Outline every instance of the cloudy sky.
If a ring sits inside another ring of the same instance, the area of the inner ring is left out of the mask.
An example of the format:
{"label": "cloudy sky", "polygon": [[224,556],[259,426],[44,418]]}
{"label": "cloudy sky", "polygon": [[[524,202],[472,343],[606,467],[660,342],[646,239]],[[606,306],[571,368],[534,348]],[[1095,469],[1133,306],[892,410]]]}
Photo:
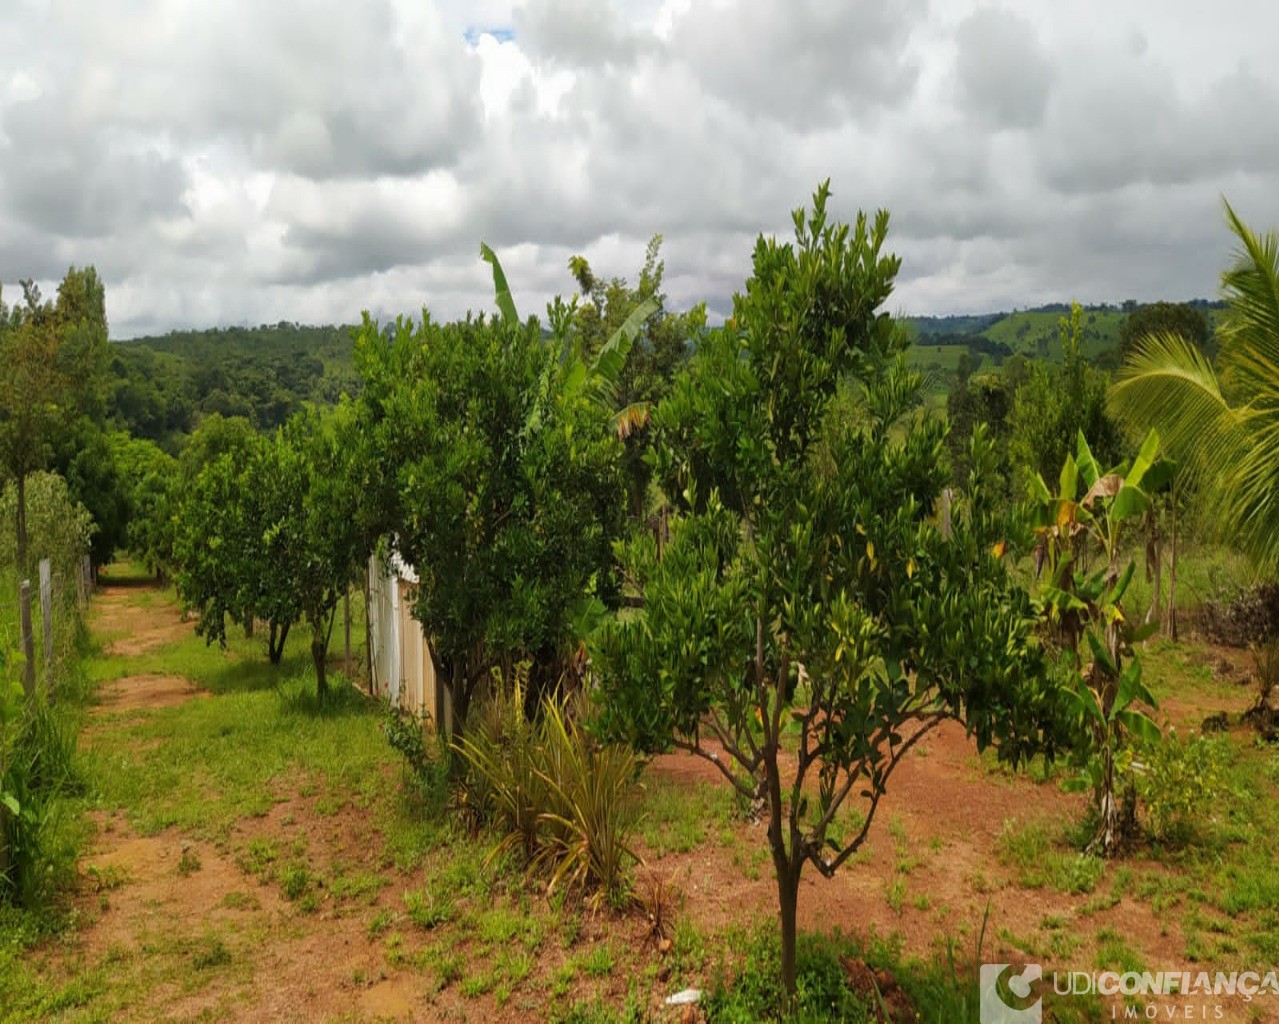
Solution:
{"label": "cloudy sky", "polygon": [[105,280],[113,337],[234,322],[352,322],[363,308],[384,316],[429,306],[438,317],[491,306],[491,286],[477,257],[481,238],[499,250],[524,313],[574,286],[565,268],[569,254],[585,253],[600,273],[634,276],[651,233],[664,233],[669,299],[678,308],[703,298],[719,313],[747,274],[753,236],[788,231],[789,213],[829,176],[839,214],[887,206],[893,246],[905,259],[893,308],[914,313],[985,311],[1076,298],[1085,301],[1213,296],[1232,243],[1221,218],[1223,194],[1254,228],[1279,227],[1279,4],[1258,0],[1007,0],[1003,6],[952,0],[282,0],[2,0],[0,20],[0,279],[11,302],[21,276],[52,282],[71,264],[94,263]]}

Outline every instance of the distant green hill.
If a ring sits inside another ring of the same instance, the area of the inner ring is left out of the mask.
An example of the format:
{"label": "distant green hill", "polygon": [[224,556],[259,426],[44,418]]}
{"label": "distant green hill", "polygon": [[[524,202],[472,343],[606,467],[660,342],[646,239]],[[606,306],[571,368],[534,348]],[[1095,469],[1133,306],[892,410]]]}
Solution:
{"label": "distant green hill", "polygon": [[[1070,313],[1066,304],[1053,304],[1037,308],[1012,312],[970,316],[906,317],[917,337],[910,354],[911,363],[934,372],[933,387],[944,389],[955,372],[962,354],[966,352],[977,369],[987,370],[999,367],[1010,356],[1019,355],[1028,359],[1056,361],[1061,360],[1060,321]],[[1133,307],[1122,308],[1111,305],[1083,306],[1081,321],[1081,348],[1086,359],[1104,366],[1113,360],[1121,327]],[[1195,299],[1191,304],[1202,307],[1214,325],[1222,307],[1221,303]]]}
{"label": "distant green hill", "polygon": [[306,402],[335,403],[342,393],[355,393],[360,383],[353,366],[351,329],[343,326],[309,326],[283,323],[254,327],[231,327],[179,332],[116,343],[112,347],[107,411],[119,426],[175,451],[203,415],[244,416],[261,430],[281,425]]}
{"label": "distant green hill", "polygon": [[[1059,340],[1061,319],[1069,315],[1068,310],[1028,310],[1007,314],[981,332],[983,336],[994,342],[1007,345],[1015,353],[1038,359],[1058,359],[1062,355]],[[1094,360],[1116,346],[1120,328],[1127,314],[1111,307],[1084,308],[1081,317],[1081,348],[1086,359]]]}

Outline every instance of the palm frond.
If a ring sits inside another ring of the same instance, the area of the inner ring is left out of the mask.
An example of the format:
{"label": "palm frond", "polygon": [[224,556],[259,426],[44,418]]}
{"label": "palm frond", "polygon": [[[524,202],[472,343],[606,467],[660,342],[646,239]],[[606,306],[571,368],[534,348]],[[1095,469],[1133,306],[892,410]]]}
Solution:
{"label": "palm frond", "polygon": [[1242,399],[1252,404],[1279,403],[1279,236],[1272,232],[1259,235],[1249,229],[1226,202],[1227,220],[1239,240],[1234,263],[1222,276],[1223,293],[1228,303],[1226,317],[1219,332],[1223,375],[1229,389],[1238,391]]}
{"label": "palm frond", "polygon": [[1210,464],[1219,466],[1223,451],[1240,453],[1247,439],[1239,413],[1228,404],[1212,366],[1197,347],[1176,333],[1159,333],[1139,339],[1111,388],[1110,403],[1113,414],[1141,431],[1157,430],[1168,451],[1178,457],[1191,475],[1201,474]]}
{"label": "palm frond", "polygon": [[613,424],[619,440],[627,440],[635,431],[644,429],[650,421],[652,409],[652,402],[636,402],[628,405],[616,413],[613,418]]}

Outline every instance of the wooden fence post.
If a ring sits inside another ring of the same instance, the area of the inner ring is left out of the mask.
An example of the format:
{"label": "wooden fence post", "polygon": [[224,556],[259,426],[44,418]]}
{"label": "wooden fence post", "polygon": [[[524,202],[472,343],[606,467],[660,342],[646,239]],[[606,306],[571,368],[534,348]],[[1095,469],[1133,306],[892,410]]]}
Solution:
{"label": "wooden fence post", "polygon": [[45,558],[39,562],[39,593],[41,609],[45,670],[47,684],[51,684],[53,679],[53,624],[51,559]]}
{"label": "wooden fence post", "polygon": [[349,673],[351,668],[351,622],[350,599],[350,585],[348,584],[343,600],[344,625],[345,643],[345,658],[344,663],[346,671]]}
{"label": "wooden fence post", "polygon": [[31,586],[29,580],[21,580],[19,587],[20,623],[21,638],[24,660],[22,679],[25,695],[28,701],[33,700],[35,696],[35,654],[31,607]]}

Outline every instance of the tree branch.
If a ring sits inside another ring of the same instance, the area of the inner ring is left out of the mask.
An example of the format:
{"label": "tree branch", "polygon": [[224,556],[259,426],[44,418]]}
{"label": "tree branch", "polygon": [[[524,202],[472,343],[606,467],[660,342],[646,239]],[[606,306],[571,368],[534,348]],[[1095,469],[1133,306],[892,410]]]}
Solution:
{"label": "tree branch", "polygon": [[697,743],[692,743],[675,738],[672,743],[676,748],[684,750],[704,759],[716,766],[731,785],[740,793],[749,799],[755,799],[758,784],[753,788],[746,785],[739,778],[716,752],[706,750]]}
{"label": "tree branch", "polygon": [[[920,728],[900,745],[890,756],[887,766],[877,784],[872,788],[871,799],[862,827],[852,841],[845,846],[832,861],[822,856],[820,843],[814,844],[811,838],[806,842],[806,854],[820,872],[827,877],[832,877],[839,867],[862,846],[869,832],[879,800],[886,791],[887,782],[895,768],[914,745],[935,727],[951,716],[945,713],[939,712],[928,718]],[[860,777],[860,773],[850,773],[849,778],[836,800],[831,804],[819,825],[813,830],[812,837],[820,839],[834,814],[842,804],[855,780]]]}

